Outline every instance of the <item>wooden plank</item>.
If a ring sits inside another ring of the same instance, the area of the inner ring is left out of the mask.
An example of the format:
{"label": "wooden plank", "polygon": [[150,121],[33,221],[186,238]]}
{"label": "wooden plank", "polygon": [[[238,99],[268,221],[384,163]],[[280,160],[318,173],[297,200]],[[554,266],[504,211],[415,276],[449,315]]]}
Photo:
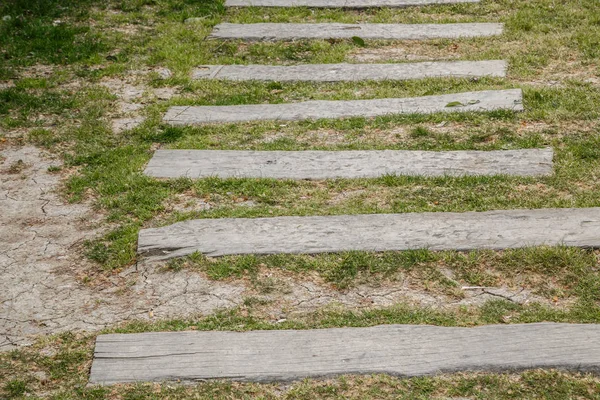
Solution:
{"label": "wooden plank", "polygon": [[467,3],[479,3],[481,0],[226,0],[225,7],[300,7],[323,8],[356,8],[360,9],[381,7],[390,8],[401,8],[415,6],[440,5]]}
{"label": "wooden plank", "polygon": [[332,82],[343,81],[384,80],[400,80],[421,79],[433,77],[453,77],[458,78],[481,77],[505,77],[507,66],[505,61],[499,60],[489,61],[421,62],[417,63],[385,64],[310,64],[290,66],[250,65],[215,65],[201,66],[193,72],[194,79],[213,79],[243,81],[250,80],[275,81],[285,82],[300,81]]}
{"label": "wooden plank", "polygon": [[600,208],[573,209],[504,210],[500,211],[454,213],[444,212],[326,216],[257,218],[234,218],[190,220],[159,228],[144,229],[139,232],[138,252],[156,260],[184,256],[198,251],[212,257],[234,254],[321,253],[357,250],[370,251],[404,250],[427,248],[431,250],[457,250],[517,248],[539,245],[559,245],[600,248]]}
{"label": "wooden plank", "polygon": [[305,24],[295,23],[267,23],[243,24],[221,23],[216,26],[209,37],[221,39],[238,39],[248,41],[267,41],[290,40],[319,39],[349,39],[356,36],[366,40],[419,40],[449,38],[466,38],[496,36],[503,33],[503,23],[464,23],[442,24],[360,24],[318,23]]}
{"label": "wooden plank", "polygon": [[180,177],[199,178],[214,177],[231,178],[319,179],[342,178],[368,178],[386,175],[438,176],[495,175],[538,176],[551,175],[553,152],[551,148],[535,149],[491,151],[448,151],[444,152],[424,151],[396,151],[392,150],[376,151],[230,151],[208,150],[157,150],[145,170],[146,175],[161,178],[176,178]]}
{"label": "wooden plank", "polygon": [[237,332],[162,332],[131,334],[98,335],[89,383],[106,385],[144,381],[160,382],[177,380],[191,382],[208,379],[226,379],[238,381],[267,382],[329,377],[341,374],[366,374],[383,373],[405,377],[472,371],[499,372],[543,368],[557,368],[571,371],[600,372],[600,325],[578,325],[547,323],[514,325],[495,325],[467,328],[403,325],[392,325],[361,328],[339,328],[301,331],[295,330]]}
{"label": "wooden plank", "polygon": [[521,89],[510,89],[460,93],[411,98],[398,98],[340,101],[309,101],[297,103],[241,105],[227,106],[177,106],[169,108],[163,119],[165,123],[177,126],[195,125],[211,123],[231,123],[266,120],[278,120],[285,121],[311,119],[355,117],[372,117],[396,114],[422,114],[456,112],[473,112],[488,111],[504,109],[516,111],[523,110]]}

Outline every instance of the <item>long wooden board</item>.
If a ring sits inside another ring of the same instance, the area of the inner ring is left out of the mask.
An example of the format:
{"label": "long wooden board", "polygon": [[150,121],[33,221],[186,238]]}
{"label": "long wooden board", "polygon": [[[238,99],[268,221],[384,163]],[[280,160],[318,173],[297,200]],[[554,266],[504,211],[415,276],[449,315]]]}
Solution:
{"label": "long wooden board", "polygon": [[571,371],[600,372],[600,325],[578,325],[543,323],[537,324],[483,326],[474,328],[457,328],[405,325],[392,325],[363,328],[340,328],[302,331],[294,330],[238,332],[178,332],[100,335],[97,339],[89,383],[104,385],[145,381],[176,381],[189,382],[212,379],[265,382],[327,377],[342,374],[364,374],[383,373],[407,377],[468,371],[514,371],[538,368],[558,368]]}
{"label": "long wooden board", "polygon": [[418,40],[452,38],[466,38],[496,36],[502,34],[504,25],[500,23],[464,23],[442,24],[360,24],[318,23],[305,24],[293,23],[266,23],[244,24],[221,23],[216,26],[209,37],[221,39],[238,39],[248,41],[267,41],[290,40],[319,39],[348,39],[357,36],[363,39],[374,40]]}
{"label": "long wooden board", "polygon": [[323,8],[360,8],[358,9],[379,7],[392,8],[400,8],[414,6],[418,6],[467,3],[477,3],[481,0],[226,0],[225,7],[300,7]]}
{"label": "long wooden board", "polygon": [[163,227],[144,229],[139,232],[138,253],[159,260],[188,255],[199,251],[209,256],[220,256],[234,254],[319,253],[357,250],[370,251],[404,250],[427,248],[433,250],[456,250],[517,248],[538,245],[559,245],[600,248],[600,208],[578,209],[548,209],[453,213],[445,212],[324,216],[297,217],[200,219],[186,221]]}
{"label": "long wooden board", "polygon": [[309,101],[297,103],[241,105],[229,106],[177,106],[169,108],[163,119],[165,123],[177,126],[195,125],[211,123],[231,123],[266,120],[275,120],[288,121],[295,120],[354,117],[372,117],[399,114],[422,114],[458,112],[475,112],[499,110],[503,109],[517,111],[523,110],[521,89],[509,89],[459,93],[411,98],[395,98],[364,100],[334,101]]}
{"label": "long wooden board", "polygon": [[343,178],[365,178],[389,175],[436,176],[502,175],[525,176],[543,176],[552,174],[553,152],[551,148],[541,149],[507,150],[495,151],[396,151],[392,150],[374,151],[230,151],[208,150],[157,150],[144,171],[146,175],[161,178],[176,178],[180,177],[199,178],[212,177],[233,178],[318,179]]}
{"label": "long wooden board", "polygon": [[507,66],[505,61],[499,60],[491,60],[487,61],[465,61],[404,63],[368,64],[309,64],[290,66],[258,65],[213,65],[201,66],[194,71],[193,75],[194,79],[212,79],[241,81],[254,80],[287,82],[298,81],[332,82],[345,81],[382,80],[400,80],[421,79],[433,77],[451,77],[460,78],[483,77],[505,77]]}

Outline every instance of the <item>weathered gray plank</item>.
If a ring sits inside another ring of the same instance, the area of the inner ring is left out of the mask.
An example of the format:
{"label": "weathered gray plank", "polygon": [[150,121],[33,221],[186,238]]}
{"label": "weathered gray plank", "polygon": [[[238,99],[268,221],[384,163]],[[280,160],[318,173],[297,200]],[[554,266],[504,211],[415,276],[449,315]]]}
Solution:
{"label": "weathered gray plank", "polygon": [[420,6],[446,4],[471,3],[477,3],[481,0],[226,0],[225,5],[227,7],[300,7],[323,8],[357,8],[361,9],[366,8],[384,7],[389,8],[400,8],[414,6]]}
{"label": "weathered gray plank", "polygon": [[243,24],[221,23],[215,27],[210,37],[221,39],[239,39],[250,41],[300,40],[305,39],[347,39],[357,36],[363,39],[384,40],[419,40],[445,38],[464,38],[493,36],[503,34],[503,23],[465,23],[443,24],[357,24],[323,23],[302,24],[294,23],[267,23]]}
{"label": "weathered gray plank", "polygon": [[336,101],[310,101],[297,103],[224,106],[177,106],[169,108],[162,120],[166,123],[179,126],[213,123],[229,123],[264,120],[293,120],[352,117],[373,117],[394,114],[426,114],[440,112],[460,112],[489,111],[503,109],[518,111],[523,110],[522,101],[522,91],[518,89],[510,89],[460,93],[412,98],[395,98],[364,100]]}
{"label": "weathered gray plank", "polygon": [[417,63],[387,64],[310,64],[291,66],[250,65],[220,65],[202,66],[195,70],[192,76],[196,79],[216,79],[241,81],[250,80],[279,81],[283,82],[294,81],[311,81],[324,82],[347,81],[380,80],[399,80],[420,79],[432,77],[506,77],[506,62],[499,60],[490,61],[421,62]]}
{"label": "weathered gray plank", "polygon": [[386,175],[441,176],[491,175],[542,176],[552,174],[553,153],[552,148],[497,151],[448,151],[444,152],[422,151],[395,151],[391,150],[377,151],[230,151],[208,150],[157,150],[145,170],[146,175],[161,178],[187,177],[192,178],[216,177],[225,178],[236,177],[290,179],[316,179],[377,177]]}
{"label": "weathered gray plank", "polygon": [[598,248],[600,244],[600,208],[579,209],[548,209],[453,213],[444,212],[389,214],[258,218],[254,219],[240,218],[206,219],[190,220],[159,228],[144,229],[139,232],[138,252],[151,258],[159,260],[188,255],[197,251],[212,256],[235,254],[318,253],[356,250],[371,251],[402,250],[425,248],[433,250],[456,250],[517,248],[538,245],[561,245]]}
{"label": "weathered gray plank", "polygon": [[342,374],[361,374],[384,373],[399,376],[417,376],[468,371],[514,371],[538,368],[558,368],[571,371],[600,372],[600,325],[577,325],[546,323],[515,325],[495,325],[470,328],[458,328],[405,325],[392,325],[363,328],[340,328],[302,331],[292,330],[237,332],[184,332],[99,335],[97,339],[89,383],[106,385],[142,381],[162,381],[179,380],[186,382],[207,379],[227,379],[239,381],[287,381],[307,378],[327,377]]}

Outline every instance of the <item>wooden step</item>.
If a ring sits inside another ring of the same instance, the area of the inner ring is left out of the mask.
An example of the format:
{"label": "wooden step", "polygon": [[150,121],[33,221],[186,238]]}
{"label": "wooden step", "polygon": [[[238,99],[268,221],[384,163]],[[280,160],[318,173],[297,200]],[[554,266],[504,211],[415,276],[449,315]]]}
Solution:
{"label": "wooden step", "polygon": [[213,65],[201,66],[194,71],[193,75],[194,79],[212,79],[242,81],[254,80],[287,82],[298,81],[332,82],[345,81],[382,80],[406,80],[439,77],[469,78],[476,77],[506,77],[506,61],[496,60],[490,61],[464,61],[387,64],[310,64],[290,66],[250,65]]}
{"label": "wooden step", "polygon": [[226,0],[225,7],[300,7],[323,8],[356,8],[360,9],[369,8],[400,8],[414,6],[441,5],[465,3],[479,3],[481,0]]}
{"label": "wooden step", "polygon": [[334,101],[327,101],[321,100],[296,103],[274,104],[237,105],[229,106],[177,106],[169,108],[163,119],[165,123],[177,126],[195,125],[211,123],[232,123],[265,120],[279,120],[284,121],[313,119],[355,117],[372,117],[396,114],[423,114],[457,112],[475,112],[499,110],[503,109],[517,111],[523,110],[521,89],[511,89],[507,90],[493,90],[450,94],[411,98],[395,98],[364,100]]}
{"label": "wooden step", "polygon": [[500,175],[527,176],[542,176],[552,174],[552,166],[553,152],[551,148],[541,149],[507,150],[495,151],[396,151],[392,150],[374,151],[232,151],[210,150],[157,150],[145,170],[146,175],[161,178],[177,178],[181,177],[198,178],[214,177],[225,178],[323,179],[338,178],[370,178],[388,175],[437,176]]}
{"label": "wooden step", "polygon": [[600,208],[572,209],[503,210],[499,211],[454,213],[446,212],[321,216],[293,216],[266,218],[231,218],[190,220],[158,228],[143,229],[139,232],[138,252],[151,259],[158,260],[184,256],[197,252],[212,256],[239,254],[316,253],[338,252],[355,250],[370,251],[406,250],[415,249],[448,250],[498,249],[517,248],[540,245],[559,245],[600,248]]}
{"label": "wooden step", "polygon": [[313,23],[309,24],[293,23],[267,23],[243,24],[221,23],[216,26],[209,37],[220,39],[238,39],[248,41],[267,41],[317,39],[348,39],[356,37],[366,40],[418,40],[452,38],[466,38],[496,36],[503,33],[503,23],[464,23],[442,24],[353,24],[331,23]]}
{"label": "wooden step", "polygon": [[111,334],[98,336],[91,370],[90,383],[107,385],[120,383],[177,381],[188,382],[217,379],[260,382],[289,381],[307,378],[321,378],[344,374],[386,374],[407,377],[448,373],[480,371],[489,372],[510,372],[530,369],[551,368],[581,372],[600,372],[600,325],[538,323],[515,325],[494,325],[469,328],[404,325],[393,325],[359,328],[339,328],[312,330],[288,330],[233,332],[214,331],[162,332],[131,334]]}

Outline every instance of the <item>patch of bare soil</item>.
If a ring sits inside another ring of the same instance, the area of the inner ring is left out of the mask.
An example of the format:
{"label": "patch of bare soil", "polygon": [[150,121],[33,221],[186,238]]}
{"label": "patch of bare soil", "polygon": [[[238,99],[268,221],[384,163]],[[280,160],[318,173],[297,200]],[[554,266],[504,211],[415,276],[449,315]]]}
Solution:
{"label": "patch of bare soil", "polygon": [[333,194],[328,202],[328,204],[334,205],[342,203],[351,200],[358,200],[364,197],[368,196],[368,192],[363,189],[357,189],[353,190],[347,190],[343,191]]}
{"label": "patch of bare soil", "polygon": [[145,118],[141,116],[136,117],[122,118],[113,119],[111,123],[112,129],[114,133],[120,133],[124,131],[133,129],[137,127],[142,124],[145,120]]}
{"label": "patch of bare soil", "polygon": [[131,82],[115,78],[107,78],[102,81],[101,85],[107,88],[112,94],[116,95],[119,99],[118,107],[120,112],[120,118],[115,118],[111,120],[111,125],[113,132],[118,133],[135,128],[144,122],[145,118],[138,113],[144,106],[138,102],[143,102],[143,97],[148,88],[144,85],[136,85]]}
{"label": "patch of bare soil", "polygon": [[600,74],[597,69],[596,65],[586,63],[579,60],[575,61],[565,61],[559,59],[551,63],[539,71],[535,80],[525,80],[527,79],[515,80],[520,83],[534,86],[565,87],[565,82],[570,81],[579,81],[591,84],[592,86],[596,86],[600,85]]}
{"label": "patch of bare soil", "polygon": [[99,231],[92,228],[96,214],[88,206],[67,204],[55,193],[61,177],[48,171],[48,167],[59,165],[58,161],[43,155],[36,147],[9,148],[0,152],[0,223],[2,233],[0,240],[0,351],[31,342],[33,335],[50,334],[71,330],[95,331],[107,326],[134,319],[210,313],[219,308],[235,305],[241,302],[242,286],[209,281],[195,274],[171,276],[140,267],[119,274],[90,276],[95,268],[80,254],[83,241],[93,238]]}
{"label": "patch of bare soil", "polygon": [[426,307],[439,310],[452,310],[461,307],[483,305],[486,301],[502,299],[522,304],[534,302],[557,306],[557,304],[534,294],[529,289],[508,287],[471,287],[459,286],[452,292],[435,290],[425,290],[419,285],[415,285],[412,278],[408,276],[392,281],[363,283],[344,290],[337,290],[325,282],[317,275],[304,275],[300,279],[298,275],[277,270],[264,269],[245,294],[254,303],[259,305],[253,307],[255,311],[276,322],[291,317],[303,318],[301,315],[323,309],[362,310],[392,306],[398,304],[407,304],[419,307]]}
{"label": "patch of bare soil", "polygon": [[256,143],[272,143],[281,140],[294,140],[301,144],[313,146],[321,146],[326,147],[330,146],[343,145],[366,143],[376,143],[382,145],[390,145],[398,143],[402,138],[399,133],[407,130],[401,127],[392,131],[370,130],[366,129],[358,135],[350,134],[330,129],[321,129],[313,131],[302,132],[297,134],[281,132],[280,131],[267,133],[261,138],[256,141]]}
{"label": "patch of bare soil", "polygon": [[23,78],[40,78],[49,77],[53,75],[55,71],[55,66],[38,64],[32,66],[26,67],[20,70],[19,75]]}
{"label": "patch of bare soil", "polygon": [[110,92],[114,94],[122,100],[126,102],[130,102],[134,100],[139,100],[144,94],[147,89],[147,87],[143,85],[136,85],[124,80],[116,78],[105,78],[99,83],[103,86],[107,88]]}
{"label": "patch of bare soil", "polygon": [[159,100],[168,100],[178,94],[179,89],[170,87],[152,89],[145,85],[138,82],[140,76],[144,76],[152,72],[156,73],[164,79],[166,79],[171,76],[171,72],[165,68],[161,68],[155,71],[135,71],[124,78],[106,78],[102,80],[100,84],[106,88],[119,99],[118,106],[118,114],[111,121],[112,130],[117,133],[136,128],[145,121],[145,117],[139,113],[143,110],[143,104],[149,103]]}
{"label": "patch of bare soil", "polygon": [[451,60],[460,58],[461,54],[454,47],[441,48],[419,44],[410,43],[406,42],[395,45],[376,48],[361,48],[350,54],[349,59],[355,62],[364,63],[384,61],[409,61],[413,62],[418,61]]}
{"label": "patch of bare soil", "polygon": [[15,85],[13,81],[11,80],[7,81],[0,81],[0,90],[4,90],[9,89],[15,87]]}
{"label": "patch of bare soil", "polygon": [[199,198],[188,193],[182,193],[172,197],[165,207],[165,213],[175,212],[179,212],[183,213],[205,211],[210,209],[215,206],[204,199]]}

